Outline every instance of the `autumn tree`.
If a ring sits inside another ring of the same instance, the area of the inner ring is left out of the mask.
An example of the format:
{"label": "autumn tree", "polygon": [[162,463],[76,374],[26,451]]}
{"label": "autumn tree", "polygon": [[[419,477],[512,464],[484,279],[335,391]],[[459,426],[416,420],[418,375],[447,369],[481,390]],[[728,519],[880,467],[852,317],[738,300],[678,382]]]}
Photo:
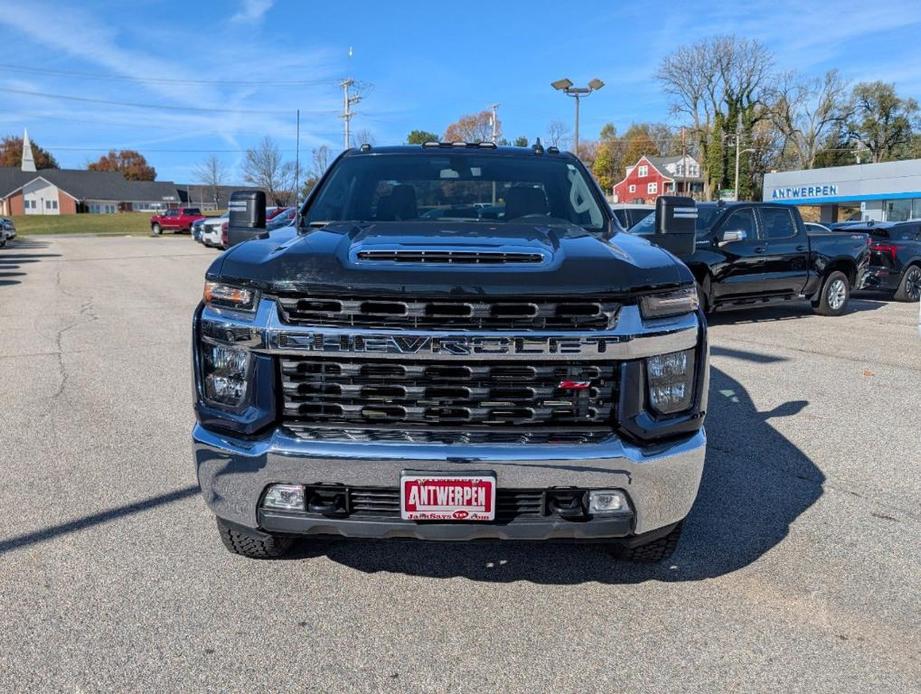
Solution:
{"label": "autumn tree", "polygon": [[895,90],[895,85],[878,81],[856,84],[852,92],[851,111],[852,115],[848,122],[848,130],[850,138],[868,151],[871,161],[875,163],[895,159],[910,146],[912,139],[912,123],[919,111],[918,103],[914,99],[899,97]]}
{"label": "autumn tree", "polygon": [[[491,111],[485,110],[475,114],[464,115],[456,122],[449,125],[445,132],[443,140],[447,142],[463,142],[476,143],[493,141],[493,115]],[[501,122],[497,117],[495,125],[496,140],[501,136]]]}
{"label": "autumn tree", "polygon": [[[20,168],[21,164],[23,151],[23,137],[7,136],[0,139],[0,166]],[[59,168],[58,163],[52,154],[32,141],[31,144],[33,156],[37,169]]]}
{"label": "autumn tree", "polygon": [[592,167],[592,171],[605,193],[610,194],[615,184],[623,179],[625,171],[624,140],[617,135],[616,127],[610,123],[606,123],[601,130]]}
{"label": "autumn tree", "polygon": [[659,154],[659,149],[651,136],[649,126],[645,124],[632,124],[624,136],[624,158],[627,165],[633,164],[643,156]]}
{"label": "autumn tree", "polygon": [[102,156],[95,162],[88,164],[87,169],[93,171],[113,171],[121,173],[127,180],[138,181],[153,181],[156,177],[156,169],[148,164],[144,156],[135,150],[110,150],[107,154]]}
{"label": "autumn tree", "polygon": [[268,198],[276,205],[288,205],[293,196],[294,190],[295,167],[293,163],[284,161],[280,149],[270,136],[265,136],[257,146],[247,149],[242,164],[242,172],[244,181],[251,185],[261,188],[266,191]]}
{"label": "autumn tree", "polygon": [[420,130],[412,130],[408,135],[406,139],[407,144],[424,144],[427,142],[436,142],[440,141],[439,135],[430,131]]}
{"label": "autumn tree", "polygon": [[212,154],[195,167],[193,174],[198,181],[208,189],[209,197],[216,207],[220,207],[220,188],[226,183],[228,175],[226,167],[221,159],[216,154]]}

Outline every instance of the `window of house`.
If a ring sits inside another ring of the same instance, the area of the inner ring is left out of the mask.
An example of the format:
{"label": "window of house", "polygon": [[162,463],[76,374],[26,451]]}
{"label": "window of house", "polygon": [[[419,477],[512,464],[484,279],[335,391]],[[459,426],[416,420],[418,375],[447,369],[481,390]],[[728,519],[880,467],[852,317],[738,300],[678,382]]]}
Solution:
{"label": "window of house", "polygon": [[53,200],[52,202],[51,200],[52,205],[52,209],[57,210],[58,208],[58,202],[57,200]]}
{"label": "window of house", "polygon": [[657,194],[658,190],[658,187],[657,182],[652,182],[647,185],[647,193],[650,194]]}
{"label": "window of house", "polygon": [[642,165],[638,167],[638,176],[640,177],[644,177],[648,176],[648,166],[646,165]]}
{"label": "window of house", "polygon": [[635,193],[636,191],[636,185],[634,184],[630,184],[629,187],[629,192],[631,193]]}

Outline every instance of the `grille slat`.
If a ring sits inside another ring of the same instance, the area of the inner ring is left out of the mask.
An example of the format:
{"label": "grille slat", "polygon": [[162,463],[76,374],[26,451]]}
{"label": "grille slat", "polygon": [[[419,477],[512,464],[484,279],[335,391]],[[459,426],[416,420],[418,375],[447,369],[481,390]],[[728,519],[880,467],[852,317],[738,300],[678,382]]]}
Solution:
{"label": "grille slat", "polygon": [[277,298],[281,321],[296,325],[368,328],[407,328],[420,329],[521,331],[542,330],[599,330],[614,327],[619,303],[606,299],[538,299],[520,300],[510,299],[472,300],[435,298],[431,299],[343,299],[280,294]]}
{"label": "grille slat", "polygon": [[462,444],[509,444],[576,445],[602,442],[612,434],[608,427],[589,429],[576,429],[564,431],[533,428],[527,431],[511,431],[472,429],[458,430],[439,430],[431,427],[421,430],[408,429],[323,427],[312,424],[290,422],[286,424],[287,430],[302,439],[313,441],[335,441],[421,443],[432,443],[453,445]]}
{"label": "grille slat", "polygon": [[[541,364],[520,367],[498,362],[480,362],[473,366],[459,366],[451,363],[430,363],[423,366],[409,362],[383,365],[372,360],[301,357],[284,357],[280,360],[283,400],[283,416],[286,422],[320,425],[340,424],[360,429],[366,425],[421,425],[506,426],[525,425],[529,427],[611,425],[615,390],[615,365],[568,363]],[[588,388],[580,390],[560,388],[562,381],[590,382]],[[528,432],[515,432],[520,437]]]}
{"label": "grille slat", "polygon": [[[352,515],[359,516],[368,515],[400,518],[400,493],[398,488],[376,488],[370,489],[348,488],[349,508]],[[531,516],[538,517],[544,515],[544,494],[542,490],[520,490],[497,488],[496,493],[496,520],[507,520],[522,516]]]}

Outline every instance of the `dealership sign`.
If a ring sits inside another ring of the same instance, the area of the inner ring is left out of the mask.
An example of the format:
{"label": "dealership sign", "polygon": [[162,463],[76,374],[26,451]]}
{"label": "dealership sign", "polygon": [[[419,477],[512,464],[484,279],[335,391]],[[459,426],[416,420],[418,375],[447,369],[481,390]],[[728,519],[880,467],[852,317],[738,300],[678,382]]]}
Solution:
{"label": "dealership sign", "polygon": [[822,185],[793,186],[776,188],[772,191],[771,198],[775,200],[791,199],[812,198],[835,196],[838,194],[838,186],[834,184],[826,184]]}

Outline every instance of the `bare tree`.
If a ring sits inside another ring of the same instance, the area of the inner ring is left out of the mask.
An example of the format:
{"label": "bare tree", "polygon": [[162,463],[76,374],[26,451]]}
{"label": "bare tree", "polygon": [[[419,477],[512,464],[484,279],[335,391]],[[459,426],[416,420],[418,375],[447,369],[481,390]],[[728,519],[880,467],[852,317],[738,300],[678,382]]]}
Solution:
{"label": "bare tree", "polygon": [[566,123],[560,120],[552,120],[547,127],[547,139],[549,145],[563,149],[568,147],[570,139],[570,130]]}
{"label": "bare tree", "polygon": [[243,179],[250,184],[264,189],[273,203],[277,205],[286,205],[292,199],[295,175],[295,165],[291,162],[284,162],[279,148],[270,137],[266,136],[256,147],[247,149],[242,166]]}
{"label": "bare tree", "polygon": [[376,144],[376,138],[370,130],[366,129],[360,129],[351,134],[351,141],[350,145],[353,147],[358,147],[363,144],[374,145]]}
{"label": "bare tree", "polygon": [[311,168],[309,175],[317,180],[321,177],[328,167],[330,154],[330,148],[326,144],[312,150],[312,159]]}
{"label": "bare tree", "polygon": [[772,122],[783,137],[782,151],[790,150],[793,156],[792,165],[801,168],[813,168],[818,154],[831,133],[850,117],[851,107],[848,102],[847,84],[836,70],[829,70],[823,77],[808,78],[790,72],[779,75],[770,91]]}
{"label": "bare tree", "polygon": [[207,157],[193,170],[193,174],[198,181],[207,187],[209,196],[215,207],[221,207],[220,202],[220,188],[227,182],[228,172],[223,162],[216,154],[212,154]]}

